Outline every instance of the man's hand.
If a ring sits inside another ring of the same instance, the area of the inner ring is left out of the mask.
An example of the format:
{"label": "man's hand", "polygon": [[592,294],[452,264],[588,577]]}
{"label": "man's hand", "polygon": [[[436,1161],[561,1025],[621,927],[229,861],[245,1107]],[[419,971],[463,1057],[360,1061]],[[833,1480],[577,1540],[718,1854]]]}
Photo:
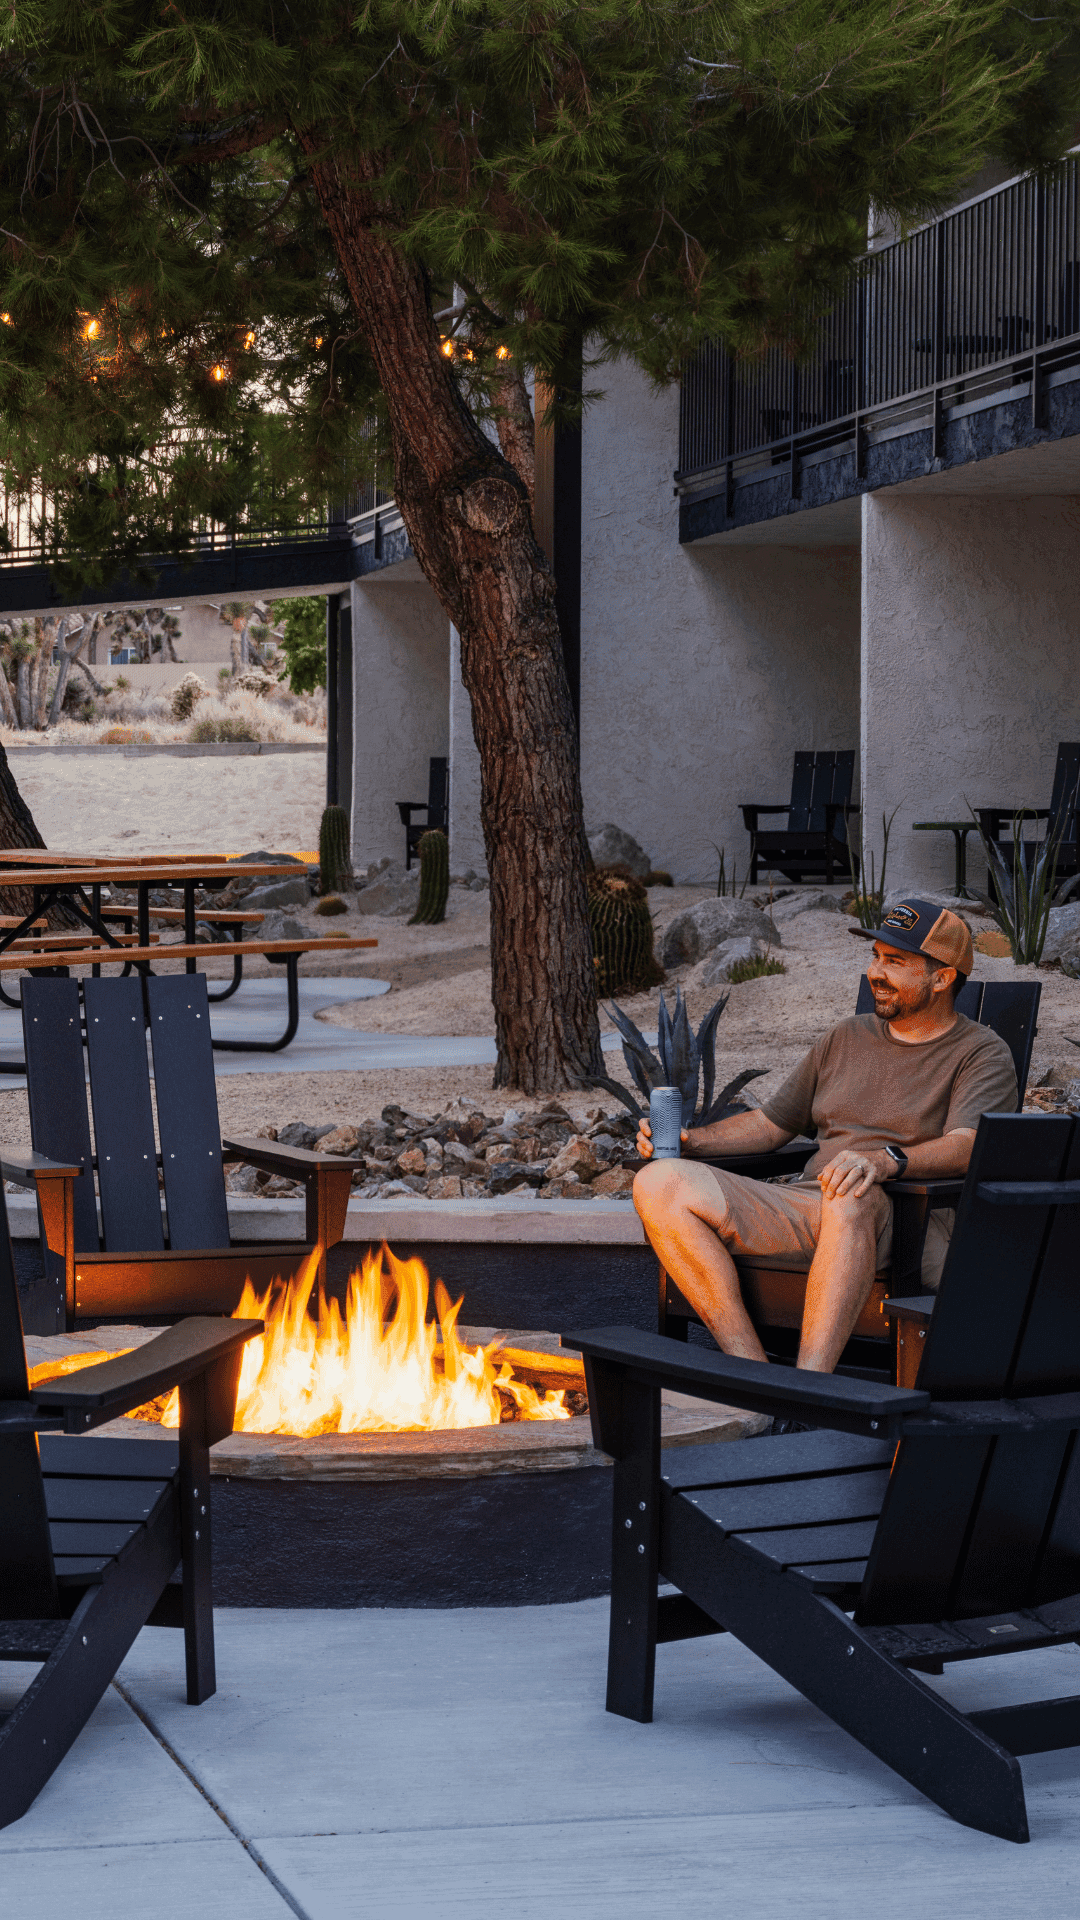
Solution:
{"label": "man's hand", "polygon": [[817,1176],[823,1197],[834,1199],[845,1197],[861,1198],[876,1184],[882,1184],[897,1177],[896,1162],[881,1149],[864,1151],[842,1150]]}
{"label": "man's hand", "polygon": [[[653,1150],[650,1121],[646,1118],[640,1118],[636,1140],[636,1152],[641,1159],[647,1161],[653,1156]],[[680,1134],[680,1145],[685,1154],[689,1141],[689,1135],[686,1129],[681,1129]]]}

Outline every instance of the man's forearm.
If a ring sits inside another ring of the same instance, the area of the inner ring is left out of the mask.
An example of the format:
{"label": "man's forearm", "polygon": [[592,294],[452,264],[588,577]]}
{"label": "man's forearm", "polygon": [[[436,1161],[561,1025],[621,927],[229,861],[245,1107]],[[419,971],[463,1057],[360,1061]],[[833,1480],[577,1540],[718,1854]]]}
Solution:
{"label": "man's forearm", "polygon": [[689,1157],[726,1154],[744,1154],[772,1151],[787,1143],[793,1136],[766,1118],[760,1109],[752,1108],[702,1128],[690,1129],[684,1151]]}
{"label": "man's forearm", "polygon": [[975,1139],[974,1130],[958,1129],[940,1138],[912,1146],[907,1152],[908,1164],[905,1177],[915,1180],[962,1178],[966,1173]]}

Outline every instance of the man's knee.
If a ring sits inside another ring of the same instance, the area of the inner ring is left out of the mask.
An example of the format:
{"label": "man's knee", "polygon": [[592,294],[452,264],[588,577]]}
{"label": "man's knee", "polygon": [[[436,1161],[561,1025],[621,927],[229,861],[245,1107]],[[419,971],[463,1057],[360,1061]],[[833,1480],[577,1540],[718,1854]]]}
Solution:
{"label": "man's knee", "polygon": [[[675,1160],[651,1160],[635,1174],[633,1193],[635,1207],[644,1220],[660,1220],[690,1208],[698,1194],[697,1170],[692,1171],[686,1162]],[[727,1213],[726,1199],[718,1183],[715,1198],[710,1194],[711,1208],[720,1219]]]}
{"label": "man's knee", "polygon": [[891,1202],[880,1186],[876,1184],[860,1197],[852,1193],[836,1196],[823,1195],[823,1220],[827,1213],[841,1226],[870,1230],[877,1239],[884,1229],[890,1216]]}

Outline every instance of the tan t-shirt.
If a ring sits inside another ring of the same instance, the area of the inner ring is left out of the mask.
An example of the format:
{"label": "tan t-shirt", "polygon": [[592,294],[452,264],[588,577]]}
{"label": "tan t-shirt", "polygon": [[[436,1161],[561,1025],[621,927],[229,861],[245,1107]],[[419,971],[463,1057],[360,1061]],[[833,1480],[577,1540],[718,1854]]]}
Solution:
{"label": "tan t-shirt", "polygon": [[1002,1038],[960,1014],[951,1027],[936,1040],[913,1045],[891,1039],[886,1022],[872,1013],[849,1017],[832,1028],[761,1108],[767,1118],[791,1135],[816,1130],[819,1148],[801,1177],[812,1180],[841,1150],[872,1150],[892,1143],[904,1150],[962,1128],[976,1128],[982,1112],[1015,1112],[1018,1087],[1012,1057]]}

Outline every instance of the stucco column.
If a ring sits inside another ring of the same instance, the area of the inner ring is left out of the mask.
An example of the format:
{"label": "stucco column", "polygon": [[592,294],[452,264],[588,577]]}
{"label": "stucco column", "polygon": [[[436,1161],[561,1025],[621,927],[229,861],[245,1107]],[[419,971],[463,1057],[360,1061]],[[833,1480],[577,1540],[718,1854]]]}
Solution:
{"label": "stucco column", "polygon": [[[880,857],[882,813],[897,810],[890,841],[888,886],[952,890],[954,865],[952,837],[912,832],[914,821],[968,818],[968,805],[1049,805],[1058,741],[1080,738],[1080,684],[1077,677],[1076,557],[1080,535],[1080,502],[1056,496],[1011,497],[989,492],[966,496],[946,490],[935,479],[926,486],[864,497],[861,660],[863,793],[867,840]],[[985,867],[975,832],[969,839],[969,883],[985,886]]]}
{"label": "stucco column", "polygon": [[462,682],[460,640],[457,629],[450,625],[450,677],[449,700],[450,756],[450,860],[452,873],[461,874],[471,869],[478,875],[486,873],[486,859],[480,818],[480,760],[473,733],[470,697]]}
{"label": "stucco column", "polygon": [[796,516],[765,542],[755,529],[680,546],[672,476],[678,460],[678,388],[656,393],[638,370],[620,362],[603,370],[604,398],[589,409],[584,421],[582,511],[581,762],[586,822],[590,830],[609,820],[631,832],[658,865],[682,880],[716,881],[718,847],[725,848],[727,873],[747,871],[749,843],[739,803],[785,801],[790,793],[793,753],[801,749],[854,749],[858,746],[859,547],[814,544],[808,516]]}
{"label": "stucco column", "polygon": [[427,803],[429,758],[448,754],[449,652],[446,615],[414,562],[406,561],[352,584],[353,754],[352,807],[353,864],[361,868],[386,856],[403,864],[406,838],[395,807],[398,800]]}

